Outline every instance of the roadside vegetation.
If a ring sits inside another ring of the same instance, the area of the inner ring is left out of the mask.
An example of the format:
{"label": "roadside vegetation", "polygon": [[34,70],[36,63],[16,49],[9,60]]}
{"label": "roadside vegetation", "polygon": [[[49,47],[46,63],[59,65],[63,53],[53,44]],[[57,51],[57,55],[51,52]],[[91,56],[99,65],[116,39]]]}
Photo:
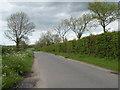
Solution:
{"label": "roadside vegetation", "polygon": [[109,33],[105,33],[98,35],[93,35],[86,37],[83,38],[78,40],[73,40],[63,43],[55,44],[47,46],[45,46],[39,49],[41,51],[49,52],[55,54],[67,57],[67,58],[71,58],[76,60],[83,61],[89,63],[94,64],[98,66],[99,66],[113,70],[118,71],[118,58],[119,54],[118,51],[119,53],[118,44],[118,32],[107,32]]}
{"label": "roadside vegetation", "polygon": [[0,45],[0,89],[2,89],[2,55],[1,50],[2,52],[2,47]]}
{"label": "roadside vegetation", "polygon": [[65,56],[63,57],[68,58],[80,61],[84,62],[98,66],[108,69],[116,71],[118,71],[118,60],[116,59],[105,58],[101,58],[90,55],[85,55],[87,54],[84,55],[72,53],[65,53],[53,52],[49,52],[56,55]]}
{"label": "roadside vegetation", "polygon": [[117,59],[119,55],[118,50],[119,52],[118,45],[118,31],[114,32],[110,32],[97,35],[91,35],[77,40],[73,40],[62,43],[55,44],[47,46],[41,47],[40,50],[45,51],[52,52],[56,52],[71,53],[77,53],[81,54],[94,55],[96,57],[104,58],[105,57],[110,58]]}
{"label": "roadside vegetation", "polygon": [[[56,26],[54,30],[56,33],[62,40],[56,43],[55,44],[53,40],[54,38],[52,37],[53,33],[47,33],[36,42],[35,49],[39,51],[42,51],[52,53],[70,58],[77,60],[82,61],[96,65],[102,67],[118,71],[118,61],[119,53],[118,37],[119,31],[115,31],[109,32],[110,28],[106,27],[112,22],[113,22],[118,19],[118,5],[114,3],[100,2],[95,2],[91,3],[88,3],[88,9],[90,12],[91,13],[86,13],[77,18],[73,16],[72,16],[69,18],[62,20],[60,24]],[[66,36],[69,35],[69,32],[73,32],[76,36],[78,38],[70,41],[67,40]],[[92,34],[91,31],[89,30],[97,30],[96,28],[99,26],[101,26],[101,30],[103,33],[96,35]],[[81,36],[87,32],[91,33],[89,36],[83,37]],[[60,40],[60,39],[56,38],[56,39]]]}
{"label": "roadside vegetation", "polygon": [[15,13],[10,15],[7,19],[7,25],[9,29],[5,31],[5,36],[10,40],[16,43],[16,46],[2,46],[2,89],[8,89],[14,87],[12,86],[24,79],[24,77],[25,73],[29,72],[32,66],[33,60],[34,55],[33,54],[32,50],[28,50],[28,44],[29,40],[28,36],[32,34],[32,32],[34,32],[35,25],[34,24],[34,23],[29,20],[29,18],[26,13],[22,12],[17,12]]}
{"label": "roadside vegetation", "polygon": [[[5,31],[5,36],[16,44],[16,46],[2,46],[2,57],[2,64],[0,68],[2,68],[2,89],[10,88],[11,87],[20,81],[24,79],[24,74],[30,70],[32,66],[34,56],[32,50],[41,51],[47,52],[63,56],[67,58],[71,58],[76,60],[85,62],[113,70],[118,71],[118,60],[119,54],[118,52],[120,51],[118,47],[118,32],[120,31],[109,32],[110,28],[106,27],[112,22],[118,19],[118,8],[117,4],[113,3],[99,2],[95,2],[93,3],[88,3],[88,9],[91,13],[86,13],[77,18],[74,16],[72,16],[63,20],[60,21],[62,22],[58,24],[60,25],[55,26],[52,31],[48,31],[44,34],[42,34],[38,41],[36,41],[35,45],[28,45],[29,40],[28,36],[32,35],[32,32],[34,32],[35,27],[34,23],[30,20],[26,13],[22,12],[18,12],[10,15],[7,19],[7,25],[9,29]],[[102,29],[100,29],[104,32],[98,35],[93,35],[90,30],[98,30],[96,29],[98,26],[102,26]],[[67,35],[75,33],[77,39],[72,40],[68,41]],[[86,32],[90,32],[91,33],[88,37],[83,37],[83,36]],[[1,81],[1,76],[0,79]]]}
{"label": "roadside vegetation", "polygon": [[[25,73],[30,71],[31,67],[32,67],[33,59],[34,55],[33,57],[33,52],[31,51],[23,51],[25,52],[21,51],[18,52],[14,51],[10,52],[12,53],[7,53],[7,52],[2,55],[2,87],[3,89],[7,89],[11,87],[20,81],[24,79],[24,75]],[[5,48],[8,49],[9,51],[9,48]]]}

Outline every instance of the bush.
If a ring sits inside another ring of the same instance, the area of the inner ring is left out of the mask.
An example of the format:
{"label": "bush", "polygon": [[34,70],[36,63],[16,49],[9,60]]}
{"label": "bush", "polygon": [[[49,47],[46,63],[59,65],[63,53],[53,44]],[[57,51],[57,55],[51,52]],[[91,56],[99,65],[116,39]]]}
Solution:
{"label": "bush", "polygon": [[81,38],[83,39],[68,41],[68,42],[56,44],[48,46],[41,47],[40,50],[44,51],[55,52],[73,53],[85,54],[92,55],[99,57],[103,57],[102,58],[104,57],[118,59],[118,49],[119,51],[118,46],[118,31],[113,32],[103,33],[99,35],[91,35],[87,37]]}
{"label": "bush", "polygon": [[26,48],[23,46],[22,46],[18,49],[17,50],[16,46],[1,46],[2,48],[1,47],[2,53],[3,54],[10,53],[8,54],[15,52],[22,51],[26,51],[27,50],[27,46]]}
{"label": "bush", "polygon": [[2,46],[2,54],[11,53],[16,52],[16,50],[15,46]]}
{"label": "bush", "polygon": [[28,51],[30,52],[25,51],[27,52],[20,52],[9,54],[8,53],[2,56],[2,79],[3,79],[2,83],[3,87],[2,85],[3,88],[8,88],[12,86],[14,84],[22,80],[23,79],[22,76],[24,73],[30,71],[32,64],[33,56],[33,52]]}

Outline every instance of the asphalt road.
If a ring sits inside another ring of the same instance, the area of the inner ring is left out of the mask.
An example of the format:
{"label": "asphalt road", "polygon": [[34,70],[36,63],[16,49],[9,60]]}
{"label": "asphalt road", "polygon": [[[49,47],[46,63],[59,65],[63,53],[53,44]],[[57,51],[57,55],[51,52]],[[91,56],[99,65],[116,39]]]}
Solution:
{"label": "asphalt road", "polygon": [[53,55],[51,54],[40,52],[35,52],[35,59],[37,62],[40,74],[42,88],[118,88],[118,75],[110,73],[110,72],[100,68],[96,67],[92,65],[86,64],[78,61],[70,60],[67,59],[62,57]]}

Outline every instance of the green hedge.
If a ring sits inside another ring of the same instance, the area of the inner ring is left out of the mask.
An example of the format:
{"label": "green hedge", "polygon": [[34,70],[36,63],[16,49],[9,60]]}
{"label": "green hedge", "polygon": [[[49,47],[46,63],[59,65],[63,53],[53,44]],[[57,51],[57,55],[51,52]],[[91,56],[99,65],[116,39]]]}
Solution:
{"label": "green hedge", "polygon": [[41,51],[56,52],[72,53],[76,53],[83,54],[93,55],[97,57],[104,57],[113,58],[117,59],[118,57],[118,51],[119,53],[118,49],[119,51],[118,46],[118,31],[114,31],[116,32],[101,33],[103,34],[95,35],[91,35],[87,37],[81,38],[83,39],[68,41],[68,42],[56,44],[48,46],[45,46],[40,49]]}
{"label": "green hedge", "polygon": [[2,46],[1,50],[2,48],[2,54],[11,53],[13,53],[13,51],[16,52],[16,50],[15,46]]}

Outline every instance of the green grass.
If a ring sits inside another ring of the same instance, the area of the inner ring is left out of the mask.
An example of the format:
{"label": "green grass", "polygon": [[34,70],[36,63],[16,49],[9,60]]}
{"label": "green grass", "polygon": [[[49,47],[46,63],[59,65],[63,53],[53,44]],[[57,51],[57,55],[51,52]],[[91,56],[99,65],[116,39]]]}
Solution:
{"label": "green grass", "polygon": [[0,54],[0,90],[2,89],[2,56]]}
{"label": "green grass", "polygon": [[2,56],[2,87],[3,89],[12,87],[13,85],[22,80],[23,80],[23,76],[26,72],[30,71],[31,67],[32,67],[33,59],[33,52],[29,51],[22,52],[22,51],[20,52],[13,53],[9,54],[6,54]]}
{"label": "green grass", "polygon": [[102,68],[110,69],[116,71],[118,71],[118,60],[111,59],[105,58],[100,58],[92,56],[84,55],[69,53],[64,53],[52,52],[53,54],[63,56],[66,58],[70,58],[76,60],[88,63],[93,64],[97,66],[104,67]]}

